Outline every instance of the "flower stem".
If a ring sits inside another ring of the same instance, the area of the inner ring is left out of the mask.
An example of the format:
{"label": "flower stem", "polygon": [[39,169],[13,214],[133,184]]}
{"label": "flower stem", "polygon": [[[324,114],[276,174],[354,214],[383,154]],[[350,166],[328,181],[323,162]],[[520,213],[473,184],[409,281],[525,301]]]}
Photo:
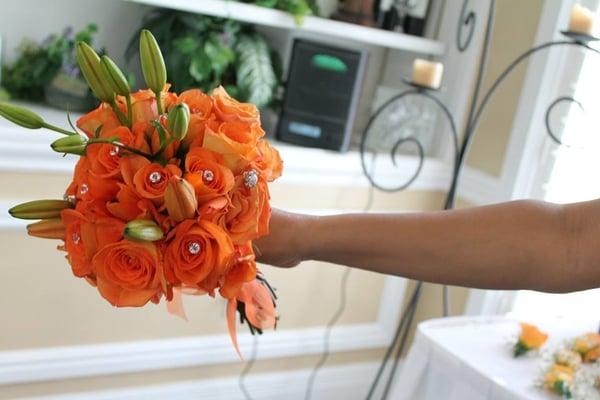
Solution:
{"label": "flower stem", "polygon": [[128,146],[118,142],[114,140],[102,138],[89,139],[86,147],[93,144],[111,144],[117,147],[121,148],[130,152],[150,159],[152,155]]}
{"label": "flower stem", "polygon": [[161,94],[160,92],[156,93],[155,91],[156,102],[157,104],[157,108],[158,114],[159,116],[163,114],[162,103]]}
{"label": "flower stem", "polygon": [[114,112],[117,116],[121,124],[125,126],[129,126],[127,118],[123,113],[118,107],[115,101],[113,100],[110,104]]}
{"label": "flower stem", "polygon": [[133,118],[132,111],[132,105],[131,98],[130,94],[127,94],[126,98],[127,110],[128,126],[131,130]]}
{"label": "flower stem", "polygon": [[47,129],[51,130],[67,135],[77,135],[77,133],[72,131],[69,131],[64,129],[45,122],[44,122],[42,126]]}

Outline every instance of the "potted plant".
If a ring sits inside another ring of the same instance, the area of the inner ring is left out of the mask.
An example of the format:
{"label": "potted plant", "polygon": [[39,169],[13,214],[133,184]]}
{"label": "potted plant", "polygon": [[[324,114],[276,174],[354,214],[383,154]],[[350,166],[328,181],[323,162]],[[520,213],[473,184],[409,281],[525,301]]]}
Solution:
{"label": "potted plant", "polygon": [[94,105],[94,99],[81,75],[75,58],[74,47],[76,42],[83,41],[91,45],[97,29],[96,24],[89,24],[82,30],[74,34],[72,28],[66,28],[61,35],[52,34],[39,44],[27,39],[19,46],[19,56],[13,64],[4,67],[2,77],[2,85],[12,98],[34,101],[44,101],[52,106],[73,111],[85,111]]}
{"label": "potted plant", "polygon": [[[243,25],[236,21],[164,9],[156,9],[147,14],[143,21],[143,28],[151,30],[163,51],[168,75],[174,90],[178,92],[192,88],[199,88],[205,91],[209,91],[220,85],[224,86],[228,93],[239,100],[252,103],[262,109],[274,105],[278,88],[281,81],[281,65],[279,55],[269,47],[264,37],[249,26]],[[137,36],[130,41],[125,57],[129,60],[138,54]]]}

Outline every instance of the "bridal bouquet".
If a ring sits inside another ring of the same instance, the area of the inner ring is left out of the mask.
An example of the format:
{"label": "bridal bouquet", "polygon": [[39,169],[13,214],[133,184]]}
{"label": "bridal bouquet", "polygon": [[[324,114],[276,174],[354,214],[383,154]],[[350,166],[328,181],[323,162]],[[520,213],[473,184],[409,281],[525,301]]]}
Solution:
{"label": "bridal bouquet", "polygon": [[9,211],[13,217],[40,220],[27,226],[29,235],[63,241],[57,248],[63,250],[75,276],[86,279],[108,302],[117,307],[138,307],[165,299],[169,311],[185,318],[181,300],[182,294],[221,296],[228,300],[227,312],[228,326],[233,343],[239,354],[235,330],[236,310],[254,333],[276,326],[275,294],[256,267],[252,241],[267,234],[270,216],[268,183],[281,175],[282,162],[277,151],[264,139],[257,107],[235,101],[220,86],[209,95],[199,90],[189,90],[179,94],[169,92],[164,61],[156,41],[149,31],[141,31],[140,54],[143,75],[149,89],[133,93],[119,68],[106,56],[100,57],[85,43],[77,44],[77,58],[82,72],[94,94],[101,102],[99,107],[80,118],[70,130],[51,125],[36,114],[11,104],[0,103],[0,115],[24,128],[53,130],[66,135],[51,144],[53,151],[80,156],[62,200],[38,200],[15,206]]}

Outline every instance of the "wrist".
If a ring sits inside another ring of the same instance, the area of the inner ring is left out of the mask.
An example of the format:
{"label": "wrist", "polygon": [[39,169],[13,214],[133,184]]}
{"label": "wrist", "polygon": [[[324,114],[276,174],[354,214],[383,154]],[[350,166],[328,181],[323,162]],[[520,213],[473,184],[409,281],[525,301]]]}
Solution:
{"label": "wrist", "polygon": [[300,261],[314,260],[317,251],[319,239],[319,225],[320,217],[311,215],[294,214],[293,216],[294,248],[297,249],[297,255],[300,259]]}

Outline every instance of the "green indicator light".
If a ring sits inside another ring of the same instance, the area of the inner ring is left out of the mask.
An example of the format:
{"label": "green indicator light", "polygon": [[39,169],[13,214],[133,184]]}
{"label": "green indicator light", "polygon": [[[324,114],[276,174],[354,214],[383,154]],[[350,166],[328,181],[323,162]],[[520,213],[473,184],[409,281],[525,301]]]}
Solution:
{"label": "green indicator light", "polygon": [[312,57],[312,65],[317,68],[323,69],[335,72],[343,73],[347,72],[348,68],[346,64],[340,59],[334,56],[323,54],[317,54]]}

